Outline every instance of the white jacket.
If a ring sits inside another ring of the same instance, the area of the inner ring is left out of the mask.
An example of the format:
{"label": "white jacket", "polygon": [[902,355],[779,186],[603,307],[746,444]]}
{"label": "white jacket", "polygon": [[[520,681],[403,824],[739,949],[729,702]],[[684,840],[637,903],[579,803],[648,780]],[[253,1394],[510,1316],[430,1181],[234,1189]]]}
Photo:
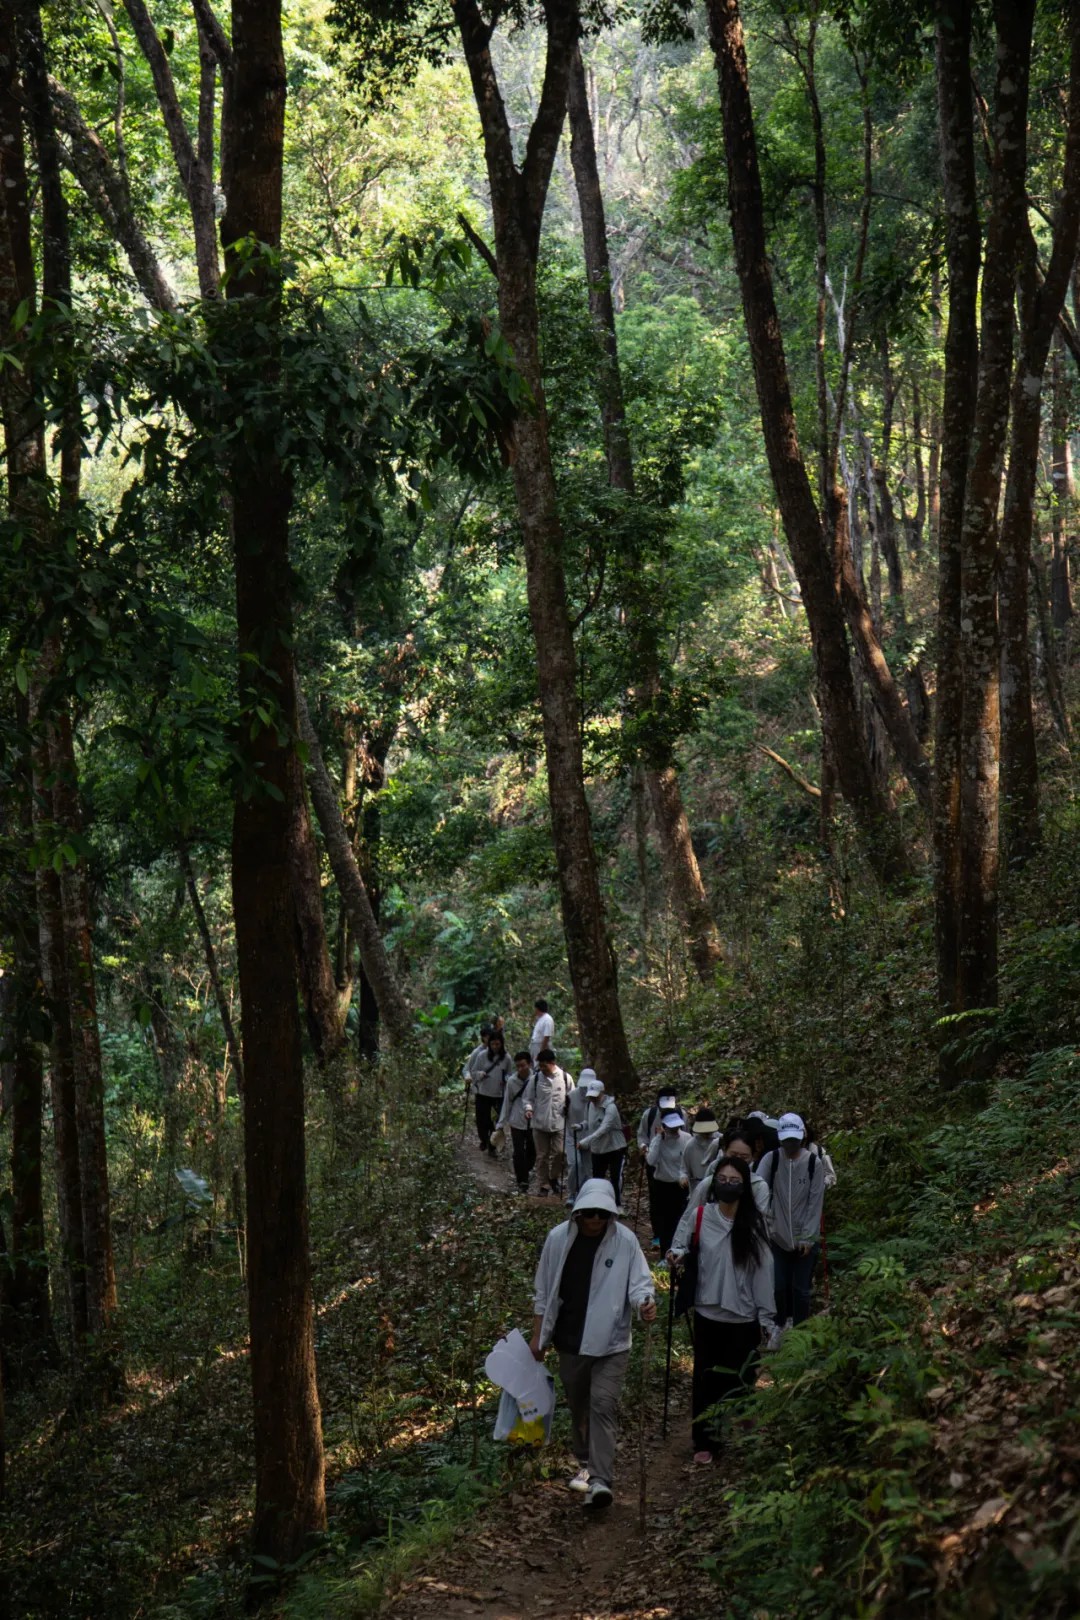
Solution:
{"label": "white jacket", "polygon": [[[770,1191],[766,1182],[756,1171],[751,1170],[751,1186],[756,1205],[765,1220],[767,1231],[769,1228]],[[711,1170],[696,1186],[692,1185],[687,1207],[692,1210],[707,1200],[712,1181],[713,1172]]]}
{"label": "white jacket", "polygon": [[580,1145],[587,1148],[593,1153],[605,1154],[625,1149],[626,1143],[619,1111],[613,1099],[605,1097],[602,1102],[590,1101],[585,1129],[579,1138]]}
{"label": "white jacket", "polygon": [[[770,1333],[775,1325],[775,1297],[772,1252],[763,1242],[757,1265],[737,1266],[731,1251],[730,1239],[733,1223],[714,1203],[705,1203],[701,1225],[695,1305],[706,1308],[723,1321],[744,1322],[756,1320]],[[676,1231],[671,1251],[678,1257],[687,1254],[692,1244],[698,1210],[688,1206]]]}
{"label": "white jacket", "polygon": [[693,1188],[708,1173],[710,1165],[719,1156],[721,1149],[721,1136],[718,1132],[711,1135],[691,1135],[691,1140],[684,1145],[682,1157],[682,1178]]}
{"label": "white jacket", "polygon": [[792,1160],[779,1148],[761,1159],[760,1170],[770,1194],[770,1224],[773,1240],[784,1250],[793,1251],[802,1243],[812,1244],[819,1241],[825,1188],[825,1172],[820,1161],[805,1148]]}
{"label": "white jacket", "polygon": [[573,1081],[561,1068],[557,1067],[550,1078],[539,1069],[535,1070],[527,1085],[524,1100],[525,1106],[532,1109],[531,1125],[535,1129],[550,1132],[560,1132],[564,1130],[566,1109]]}
{"label": "white jacket", "polygon": [[[611,1221],[598,1248],[593,1263],[588,1306],[579,1354],[590,1356],[610,1355],[629,1349],[631,1342],[631,1313],[655,1297],[652,1275],[635,1233],[617,1221]],[[577,1235],[577,1223],[567,1219],[548,1233],[536,1272],[534,1288],[534,1314],[541,1317],[540,1343],[543,1348],[551,1343],[560,1306],[559,1286],[567,1254]]]}
{"label": "white jacket", "polygon": [[653,1167],[655,1181],[679,1184],[682,1173],[682,1161],[684,1148],[693,1140],[689,1132],[680,1131],[672,1137],[662,1133],[652,1138],[646,1153],[646,1163]]}
{"label": "white jacket", "polygon": [[531,1075],[521,1081],[515,1068],[507,1080],[497,1127],[523,1130],[529,1128],[529,1120],[525,1112],[525,1094],[531,1079]]}
{"label": "white jacket", "polygon": [[554,1020],[550,1013],[539,1013],[536,1019],[529,1045],[529,1048],[534,1064],[540,1052],[549,1046],[555,1032]]}

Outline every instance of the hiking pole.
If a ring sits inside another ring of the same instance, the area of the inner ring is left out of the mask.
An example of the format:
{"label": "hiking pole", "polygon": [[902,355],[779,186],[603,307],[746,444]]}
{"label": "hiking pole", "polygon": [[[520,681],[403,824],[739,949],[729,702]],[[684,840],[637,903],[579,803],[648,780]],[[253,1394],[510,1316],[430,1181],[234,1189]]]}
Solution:
{"label": "hiking pole", "polygon": [[640,1208],[645,1167],[645,1153],[642,1149],[639,1165],[639,1174],[635,1205],[634,1226],[636,1232],[640,1215]]}
{"label": "hiking pole", "polygon": [[642,1370],[639,1415],[638,1449],[639,1455],[639,1528],[642,1535],[646,1532],[646,1517],[647,1477],[645,1440],[645,1417],[648,1395],[648,1376],[652,1322],[647,1322],[644,1326],[644,1334],[642,1354]]}
{"label": "hiking pole", "polygon": [[469,1085],[466,1080],[465,1087],[465,1096],[463,1122],[461,1136],[461,1141],[464,1142],[465,1138],[468,1121],[469,1093]]}
{"label": "hiking pole", "polygon": [[667,1433],[673,1335],[675,1292],[675,1280],[673,1274],[669,1268],[669,1303],[668,1310],[666,1359],[662,1427],[662,1438],[666,1439]]}

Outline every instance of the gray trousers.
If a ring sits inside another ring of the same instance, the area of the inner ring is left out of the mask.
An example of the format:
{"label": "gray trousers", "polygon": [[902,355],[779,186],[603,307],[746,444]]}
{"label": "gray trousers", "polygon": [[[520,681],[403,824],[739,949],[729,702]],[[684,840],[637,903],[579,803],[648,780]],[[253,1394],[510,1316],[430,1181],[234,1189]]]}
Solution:
{"label": "gray trousers", "polygon": [[617,1430],[618,1403],[629,1360],[629,1351],[598,1357],[571,1354],[559,1351],[559,1369],[571,1415],[573,1447],[579,1465],[588,1466],[591,1478],[612,1486]]}
{"label": "gray trousers", "polygon": [[550,1186],[552,1181],[562,1181],[564,1166],[563,1133],[561,1129],[554,1131],[546,1131],[533,1126],[533,1137],[536,1149],[536,1168],[540,1187]]}

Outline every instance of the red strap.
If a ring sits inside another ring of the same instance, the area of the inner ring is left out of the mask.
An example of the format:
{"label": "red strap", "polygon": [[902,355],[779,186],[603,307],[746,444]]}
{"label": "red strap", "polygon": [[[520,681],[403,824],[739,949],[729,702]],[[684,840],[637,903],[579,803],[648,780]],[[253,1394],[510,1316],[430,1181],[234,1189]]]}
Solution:
{"label": "red strap", "polygon": [[694,1239],[695,1243],[700,1247],[700,1234],[705,1207],[704,1202],[698,1206],[696,1215]]}

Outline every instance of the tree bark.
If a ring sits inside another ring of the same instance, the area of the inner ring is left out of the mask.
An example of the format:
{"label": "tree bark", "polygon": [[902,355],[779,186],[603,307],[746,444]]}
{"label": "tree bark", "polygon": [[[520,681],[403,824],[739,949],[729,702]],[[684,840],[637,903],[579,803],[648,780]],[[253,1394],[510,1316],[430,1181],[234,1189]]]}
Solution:
{"label": "tree bark", "polygon": [[910,863],[892,812],[871,772],[861,728],[841,604],[819,514],[801,453],[765,239],[763,200],[738,0],[707,0],[711,39],[719,76],[727,157],[728,195],[736,259],[768,461],[790,551],[797,573],[811,634],[822,723],[841,788],[859,828],[867,854],[880,878],[888,884],[909,875]]}
{"label": "tree bark", "polygon": [[[599,388],[610,487],[632,497],[635,490],[633,456],[626,422],[611,283],[611,272],[605,215],[585,73],[580,50],[575,48],[570,73],[568,99],[572,161],[580,210],[591,317],[601,345],[602,364]],[[711,982],[723,953],[694,850],[672,748],[663,737],[655,737],[654,757],[645,761],[646,779],[671,899],[682,924],[694,966],[703,984]],[[627,626],[633,639],[634,663],[640,673],[639,708],[647,710],[655,705],[662,689],[656,634],[642,620],[640,605],[631,602],[626,609]]]}
{"label": "tree bark", "polygon": [[226,1043],[226,1048],[235,1073],[238,1093],[242,1099],[244,1092],[244,1070],[240,1044],[236,1035],[228,1000],[221,977],[216,953],[187,845],[182,843],[179,850],[179,859],[201,943],[208,972]]}
{"label": "tree bark", "polygon": [[1062,336],[1059,328],[1055,334],[1052,358],[1051,448],[1052,464],[1052,543],[1050,581],[1051,616],[1055,630],[1066,630],[1074,612],[1068,546],[1068,533],[1073,507],[1071,440],[1069,436],[1069,406]]}
{"label": "tree bark", "polygon": [[[247,427],[231,438],[229,466],[239,655],[240,741],[244,781],[235,799],[232,850],[233,895],[243,1027],[247,1253],[255,1455],[254,1553],[288,1564],[326,1523],[322,1432],[316,1381],[306,1185],[304,1098],[290,852],[290,820],[301,770],[297,747],[289,539],[290,481],[277,453],[272,426]],[[233,0],[233,67],[225,145],[223,244],[227,253],[248,236],[273,252],[281,245],[282,176],[286,85],[279,0]],[[239,321],[250,308],[248,360],[261,356],[264,387],[279,382],[280,286],[273,258],[261,254],[228,284]]]}
{"label": "tree bark", "polygon": [[311,826],[303,777],[298,772],[295,783],[296,796],[291,808],[290,848],[297,934],[298,968],[309,1033],[318,1063],[323,1066],[341,1050],[344,1042],[344,1021],[339,1004],[338,991],[330,958],[324,917],[318,855]]}
{"label": "tree bark", "polygon": [[1033,242],[1029,245],[1021,275],[1019,351],[1012,389],[1008,468],[1000,540],[999,609],[1001,644],[1001,761],[1005,851],[1010,864],[1024,865],[1040,844],[1039,775],[1033,706],[1030,651],[1028,583],[1031,565],[1040,434],[1042,385],[1050,347],[1066,297],[1080,239],[1080,2],[1071,6],[1070,76],[1064,164],[1046,276],[1039,285]]}
{"label": "tree bark", "polygon": [[[934,773],[935,893],[935,935],[939,1010],[946,1015],[960,1010],[959,948],[961,905],[961,845],[960,836],[962,685],[961,658],[961,536],[965,505],[969,445],[973,429],[979,358],[977,308],[981,239],[977,205],[971,77],[972,0],[938,0],[936,41],[937,81],[949,291],[941,424],[938,529],[939,559]],[[953,1078],[943,1054],[942,1080]]]}
{"label": "tree bark", "polygon": [[961,541],[961,673],[960,790],[961,898],[958,987],[960,1010],[996,1007],[998,991],[1000,656],[997,585],[1000,552],[997,517],[1009,411],[1013,345],[1013,300],[1026,224],[1026,128],[1034,0],[995,0],[997,67],[993,114],[990,205],[982,282],[979,382],[969,460]]}
{"label": "tree bark", "polygon": [[524,541],[529,609],[536,649],[550,806],[568,960],[583,1051],[616,1093],[628,1089],[636,1079],[619,1007],[616,964],[605,920],[585,785],[577,684],[577,660],[568,606],[563,559],[564,539],[553,472],[540,358],[536,274],[544,206],[565,117],[569,74],[580,31],[579,7],[570,0],[547,0],[547,50],[543,89],[520,170],[516,164],[513,138],[490,52],[491,27],[484,23],[476,0],[455,0],[454,7],[483,132],[495,234],[500,324],[531,397],[531,408],[519,413],[513,425],[511,455],[516,500]]}
{"label": "tree bark", "polygon": [[368,977],[390,1040],[399,1046],[411,1038],[414,1018],[395,976],[374,915],[340,809],[337,794],[329,776],[303,695],[297,686],[296,699],[300,734],[308,755],[312,801],[323,836],[331,866],[356,939],[362,963]]}

